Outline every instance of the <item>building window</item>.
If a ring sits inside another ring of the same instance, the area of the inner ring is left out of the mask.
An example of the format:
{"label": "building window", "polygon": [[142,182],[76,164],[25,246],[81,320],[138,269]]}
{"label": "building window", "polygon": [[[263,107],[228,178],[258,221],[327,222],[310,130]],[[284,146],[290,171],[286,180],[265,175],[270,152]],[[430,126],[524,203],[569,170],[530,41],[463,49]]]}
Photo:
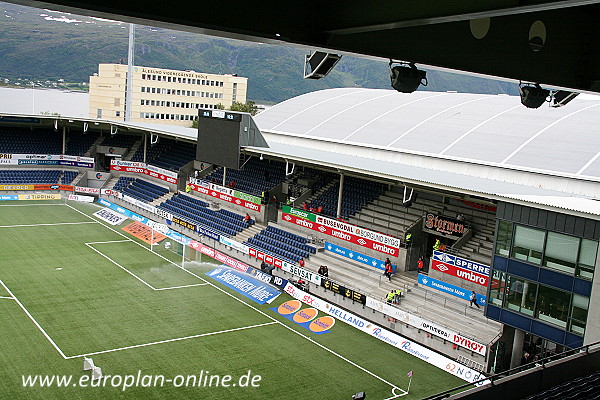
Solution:
{"label": "building window", "polygon": [[498,270],[493,270],[492,274],[492,278],[490,284],[490,296],[488,302],[498,306],[499,307],[503,307],[503,300],[504,294],[507,290],[506,285],[506,273]]}
{"label": "building window", "polygon": [[233,83],[232,98],[232,102],[236,102],[237,94],[237,83]]}
{"label": "building window", "polygon": [[588,312],[589,302],[589,298],[581,295],[573,294],[573,302],[571,310],[571,318],[569,326],[569,331],[573,332],[577,334],[584,335]]}
{"label": "building window", "polygon": [[121,113],[120,111],[116,111],[115,114],[116,117],[120,117]]}
{"label": "building window", "polygon": [[541,264],[545,236],[545,232],[540,230],[517,225],[515,229],[514,240],[511,256],[517,259],[537,264]]}
{"label": "building window", "polygon": [[558,326],[566,330],[567,325],[568,315],[571,297],[571,294],[566,292],[543,285],[539,285],[539,289],[538,306],[536,318],[541,320]]}
{"label": "building window", "polygon": [[97,109],[97,118],[102,118],[102,109]]}
{"label": "building window", "polygon": [[141,92],[144,93],[146,92],[146,88],[145,87],[141,87]]}
{"label": "building window", "polygon": [[596,262],[596,258],[598,249],[598,242],[586,239],[582,239],[580,244],[580,248],[576,273],[576,276],[586,279],[592,280],[594,273],[594,267]]}
{"label": "building window", "polygon": [[142,74],[142,80],[145,80],[146,78],[146,74]]}
{"label": "building window", "polygon": [[576,267],[579,247],[579,238],[558,233],[548,231],[545,249],[543,265],[549,268],[556,269],[571,275],[573,275]]}
{"label": "building window", "polygon": [[509,276],[507,288],[506,308],[531,316],[533,316],[535,307],[535,303],[537,292],[537,284],[525,280],[515,276]]}
{"label": "building window", "polygon": [[219,82],[219,86],[222,87],[224,86],[224,82]]}

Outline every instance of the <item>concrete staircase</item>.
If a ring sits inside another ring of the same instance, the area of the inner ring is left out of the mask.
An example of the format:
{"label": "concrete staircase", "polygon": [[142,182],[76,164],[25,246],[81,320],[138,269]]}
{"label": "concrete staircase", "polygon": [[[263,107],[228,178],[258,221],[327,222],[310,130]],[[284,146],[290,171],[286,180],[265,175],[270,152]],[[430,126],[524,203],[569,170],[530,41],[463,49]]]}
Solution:
{"label": "concrete staircase", "polygon": [[123,157],[123,160],[128,161],[130,161],[137,151],[139,147],[143,144],[143,140],[141,139],[137,139],[139,140],[136,140],[130,149],[125,157]]}

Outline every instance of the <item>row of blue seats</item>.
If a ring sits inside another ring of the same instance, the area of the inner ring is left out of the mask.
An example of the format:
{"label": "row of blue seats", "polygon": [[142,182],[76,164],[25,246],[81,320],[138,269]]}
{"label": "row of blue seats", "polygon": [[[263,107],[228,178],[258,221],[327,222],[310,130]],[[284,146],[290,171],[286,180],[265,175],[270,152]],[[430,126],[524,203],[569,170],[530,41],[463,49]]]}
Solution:
{"label": "row of blue seats", "polygon": [[151,194],[157,198],[164,195],[168,193],[170,191],[166,188],[160,187],[156,185],[151,184],[148,182],[138,179],[136,179],[136,180],[132,182],[131,186],[142,189]]}
{"label": "row of blue seats", "polygon": [[153,202],[154,198],[144,193],[137,190],[130,185],[131,186],[123,187],[121,191],[126,194],[139,200],[141,200],[148,203]]}
{"label": "row of blue seats", "polygon": [[204,202],[201,200],[180,194],[172,197],[172,201],[173,200],[180,202],[201,212],[205,211],[212,215],[223,218],[223,219],[235,224],[240,227],[244,228],[255,223],[251,218],[249,222],[244,221],[245,216],[233,212],[225,209],[221,209],[217,211],[210,210],[208,207],[208,203]]}
{"label": "row of blue seats", "polygon": [[302,258],[305,258],[309,256],[308,251],[300,249],[291,245],[284,243],[278,239],[274,239],[259,233],[254,236],[254,238],[262,243],[266,243],[274,246],[282,250],[296,255]]}
{"label": "row of blue seats", "polygon": [[202,207],[207,207],[210,205],[209,204],[199,199],[190,196],[186,196],[186,195],[180,193],[180,194],[172,197],[174,198],[176,197],[193,205],[194,205]]}
{"label": "row of blue seats", "polygon": [[285,237],[290,238],[300,243],[308,243],[308,239],[306,238],[292,233],[275,227],[271,225],[270,225],[265,229],[269,232],[273,232],[280,235]]}
{"label": "row of blue seats", "polygon": [[181,209],[171,204],[162,203],[161,205],[156,208],[165,210],[179,217],[187,220],[195,224],[202,225],[202,226],[218,233],[225,236],[234,236],[238,233],[234,230],[223,226],[219,223],[190,212]]}
{"label": "row of blue seats", "polygon": [[296,247],[302,250],[308,251],[309,253],[316,254],[316,248],[307,244],[299,242],[297,240],[280,235],[274,232],[263,229],[260,233],[265,236],[282,242],[289,245]]}
{"label": "row of blue seats", "polygon": [[208,208],[196,208],[185,204],[184,202],[172,199],[168,199],[160,205],[170,205],[185,211],[205,218],[214,222],[218,222],[222,224],[226,227],[237,232],[241,232],[247,225],[241,221],[233,220],[233,221],[222,218],[216,214],[213,210],[209,210]]}
{"label": "row of blue seats", "polygon": [[124,187],[128,186],[129,184],[135,180],[135,178],[129,177],[120,177],[117,181],[113,187],[113,190],[117,191],[121,191]]}
{"label": "row of blue seats", "polygon": [[299,256],[281,249],[271,244],[262,242],[253,237],[250,237],[247,242],[251,246],[259,249],[263,249],[268,251],[278,258],[290,261],[296,263],[303,258]]}
{"label": "row of blue seats", "polygon": [[128,191],[132,191],[149,199],[148,202],[150,202],[157,199],[157,198],[161,196],[136,184],[135,180],[133,183],[128,186],[127,187]]}

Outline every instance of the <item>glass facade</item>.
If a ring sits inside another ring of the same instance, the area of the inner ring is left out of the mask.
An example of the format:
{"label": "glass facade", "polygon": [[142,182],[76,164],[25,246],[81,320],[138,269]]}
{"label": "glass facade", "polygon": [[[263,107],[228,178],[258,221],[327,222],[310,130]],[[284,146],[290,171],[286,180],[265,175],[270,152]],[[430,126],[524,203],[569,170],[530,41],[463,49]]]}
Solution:
{"label": "glass facade", "polygon": [[577,278],[589,281],[593,279],[598,249],[598,241],[586,239],[561,233],[535,228],[504,220],[498,220],[494,253],[500,261],[498,267],[492,270],[488,301],[490,305],[525,316],[578,336],[584,336],[589,306],[589,297],[580,294],[575,290],[565,290],[569,286],[559,283],[564,275],[565,282]]}

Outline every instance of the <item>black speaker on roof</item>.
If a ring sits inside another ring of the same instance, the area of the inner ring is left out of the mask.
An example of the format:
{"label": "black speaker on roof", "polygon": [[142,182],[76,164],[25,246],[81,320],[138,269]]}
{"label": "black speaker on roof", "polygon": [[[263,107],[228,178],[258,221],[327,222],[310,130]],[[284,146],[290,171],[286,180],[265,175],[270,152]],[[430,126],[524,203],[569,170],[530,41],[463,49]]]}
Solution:
{"label": "black speaker on roof", "polygon": [[305,57],[304,75],[304,79],[320,79],[326,76],[334,67],[341,58],[342,56],[340,55],[318,51],[313,52],[315,53],[310,54]]}
{"label": "black speaker on roof", "polygon": [[519,88],[521,100],[521,103],[528,108],[538,108],[546,101],[550,94],[549,90],[541,88],[539,84],[531,85],[520,86]]}
{"label": "black speaker on roof", "polygon": [[418,69],[414,64],[401,64],[393,66],[393,62],[391,60],[389,65],[390,71],[391,86],[396,90],[403,93],[411,93],[417,90],[420,85],[427,86],[426,71]]}

